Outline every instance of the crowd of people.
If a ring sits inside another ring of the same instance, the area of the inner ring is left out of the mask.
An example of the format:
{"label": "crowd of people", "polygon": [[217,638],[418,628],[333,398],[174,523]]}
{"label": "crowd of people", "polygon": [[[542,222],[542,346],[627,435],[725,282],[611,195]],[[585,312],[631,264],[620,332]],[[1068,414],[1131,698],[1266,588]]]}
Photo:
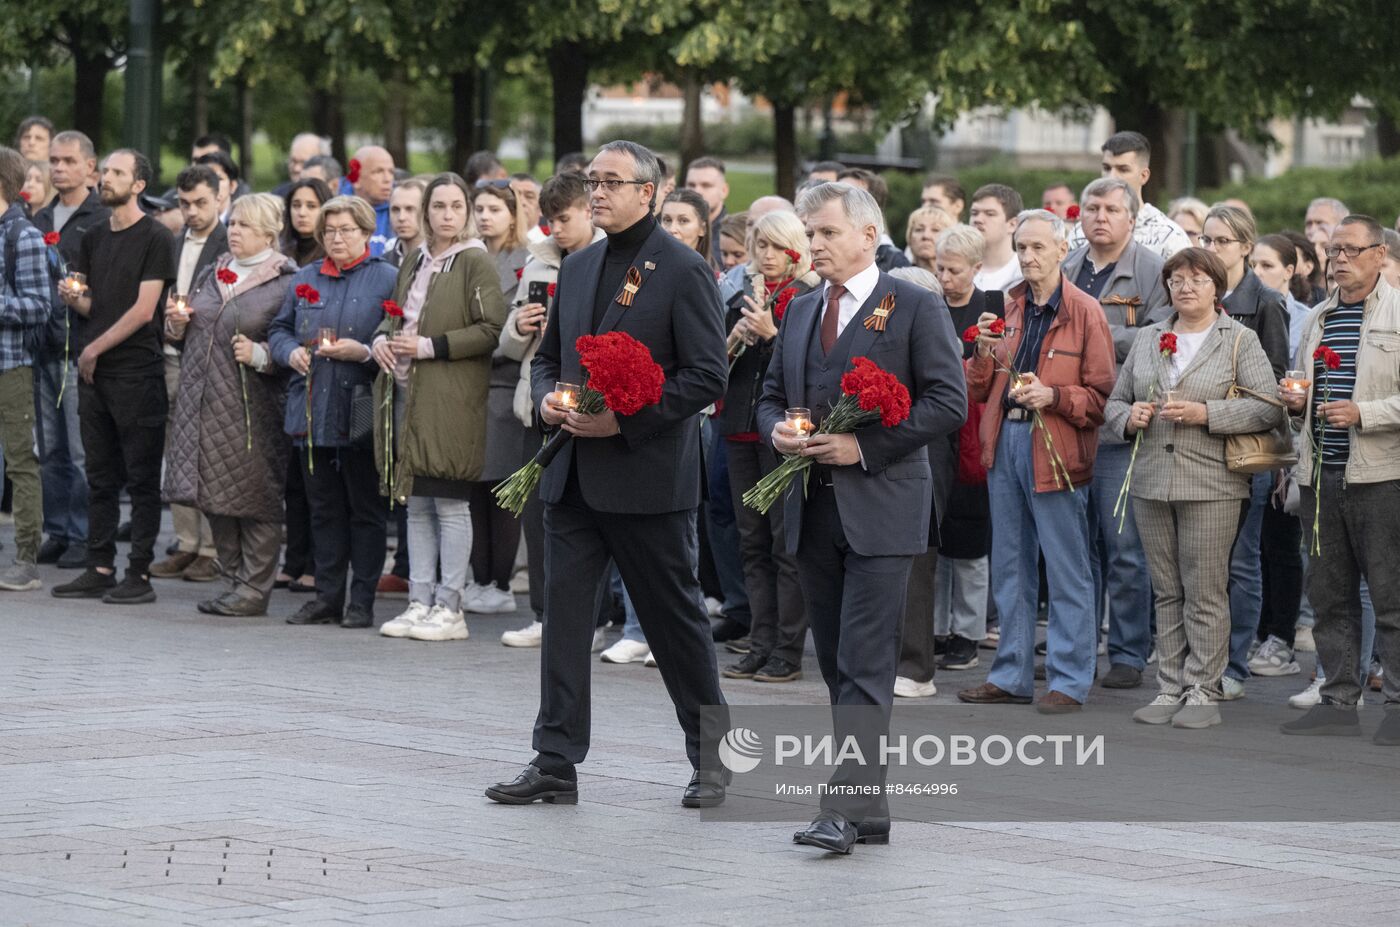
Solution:
{"label": "crowd of people", "polygon": [[[693,559],[730,679],[782,684],[801,678],[810,624],[823,622],[822,585],[787,541],[801,512],[780,504],[761,515],[741,497],[797,446],[768,426],[764,405],[788,304],[832,280],[813,269],[814,215],[832,201],[851,211],[873,201],[873,267],[926,294],[955,334],[966,421],[926,447],[934,502],[906,583],[886,604],[902,612],[893,697],[932,697],[937,670],[973,670],[992,651],[986,681],[956,693],[965,703],[1032,703],[1048,713],[1082,707],[1095,687],[1137,689],[1155,664],[1157,692],[1133,717],[1192,729],[1220,724],[1219,703],[1244,696],[1249,677],[1299,675],[1298,652],[1318,651],[1316,675],[1290,702],[1301,709],[1356,706],[1371,689],[1400,706],[1400,598],[1392,544],[1400,519],[1400,234],[1330,198],[1306,203],[1301,230],[1260,231],[1246,203],[1175,200],[1164,213],[1143,199],[1151,152],[1143,135],[1120,131],[1103,144],[1102,176],[1078,192],[1056,183],[1033,209],[1003,183],[966,191],[953,176],[928,177],[900,249],[883,228],[888,188],[878,173],[829,161],[813,163],[794,203],[771,194],[731,213],[724,162],[700,157],[679,176],[658,159],[659,183],[606,178],[582,155],[565,156],[543,183],[481,151],[458,173],[411,176],[382,146],[366,145],[343,167],[312,133],[291,142],[282,186],[254,193],[221,136],[200,137],[170,190],[159,193],[149,157],[126,147],[98,155],[91,138],[31,117],[0,155],[0,440],[12,493],[16,551],[0,590],[40,589],[40,563],[78,572],[51,594],[123,605],[152,602],[162,580],[218,583],[201,613],[259,617],[281,601],[289,624],[374,628],[377,598],[405,596],[408,606],[378,626],[382,636],[442,642],[468,638],[467,615],[515,612],[514,590],[526,578],[531,623],[502,635],[506,647],[539,647],[560,604],[545,599],[547,503],[535,498],[517,519],[491,490],[532,458],[555,421],[532,387],[554,323],[560,271],[600,242],[635,257],[645,238],[604,222],[613,183],[650,184],[647,219],[698,256],[712,275],[730,362],[723,394],[702,416]],[[618,564],[605,561],[572,611],[591,611],[592,648],[609,664],[665,662],[655,590],[628,590]],[[1312,711],[1283,726],[1288,733],[1352,733],[1355,713]],[[846,321],[867,294],[853,276],[831,316]],[[158,553],[163,504],[170,505],[175,541]],[[856,461],[832,450],[828,469],[871,466],[863,449]],[[1376,738],[1400,744],[1396,712]],[[130,544],[119,576],[118,541]]]}

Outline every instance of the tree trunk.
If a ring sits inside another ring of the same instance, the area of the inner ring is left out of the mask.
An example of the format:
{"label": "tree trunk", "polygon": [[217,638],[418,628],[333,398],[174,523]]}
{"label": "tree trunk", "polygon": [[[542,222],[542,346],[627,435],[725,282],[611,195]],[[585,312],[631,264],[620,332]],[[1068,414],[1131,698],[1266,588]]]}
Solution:
{"label": "tree trunk", "polygon": [[1151,175],[1143,190],[1144,201],[1151,202],[1181,189],[1183,182],[1180,149],[1174,150],[1167,134],[1169,112],[1150,100],[1145,88],[1129,86],[1108,107],[1114,122],[1114,131],[1136,131],[1144,135],[1151,146]]}
{"label": "tree trunk", "polygon": [[313,91],[312,108],[313,130],[322,137],[328,137],[331,141],[333,157],[340,163],[343,169],[347,167],[349,159],[345,139],[345,124],[343,106],[343,98],[340,87],[330,88],[317,88]]}
{"label": "tree trunk", "polygon": [[191,109],[192,135],[197,138],[209,133],[209,102],[208,98],[209,78],[208,58],[203,54],[197,53],[192,57],[190,78],[191,82]]}
{"label": "tree trunk", "polygon": [[240,75],[235,84],[239,121],[238,141],[240,156],[240,165],[243,177],[250,185],[254,170],[254,152],[252,139],[254,130],[253,95],[246,78]]}
{"label": "tree trunk", "polygon": [[1378,116],[1376,134],[1379,155],[1383,158],[1390,158],[1400,154],[1400,128],[1397,124],[1396,114],[1384,111],[1379,111]]}
{"label": "tree trunk", "polygon": [[776,194],[792,201],[795,195],[798,160],[796,132],[796,108],[791,104],[781,104],[774,102],[774,134]]}
{"label": "tree trunk", "polygon": [[679,163],[676,174],[678,186],[682,186],[688,164],[703,155],[704,149],[703,124],[701,115],[702,87],[699,75],[693,71],[686,70],[683,81],[683,98],[684,102],[683,119],[680,141]]}
{"label": "tree trunk", "polygon": [[451,75],[452,113],[452,151],[450,165],[453,170],[463,171],[467,160],[473,151],[471,145],[474,126],[475,91],[475,70],[469,68],[461,72]]}
{"label": "tree trunk", "polygon": [[554,152],[556,161],[566,154],[583,151],[584,145],[582,116],[591,62],[587,51],[582,44],[568,42],[555,45],[548,52],[552,91]]}
{"label": "tree trunk", "polygon": [[405,69],[402,65],[397,65],[388,79],[384,116],[384,131],[385,147],[393,159],[396,166],[407,169],[409,162],[408,139],[408,97],[410,92]]}
{"label": "tree trunk", "polygon": [[109,146],[104,137],[104,111],[105,81],[111,62],[101,53],[92,54],[79,45],[71,49],[74,66],[74,95],[73,118],[74,127],[92,139],[99,152],[108,150]]}

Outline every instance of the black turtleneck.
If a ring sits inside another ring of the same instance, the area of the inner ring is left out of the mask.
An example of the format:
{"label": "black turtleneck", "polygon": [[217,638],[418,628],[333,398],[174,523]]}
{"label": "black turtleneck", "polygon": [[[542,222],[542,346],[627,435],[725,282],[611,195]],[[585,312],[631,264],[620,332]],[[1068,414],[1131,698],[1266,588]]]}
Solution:
{"label": "black turtleneck", "polygon": [[592,331],[596,332],[600,326],[609,306],[623,285],[627,270],[635,261],[643,245],[657,224],[654,217],[649,211],[643,218],[621,232],[608,234],[603,268],[600,275],[593,313]]}

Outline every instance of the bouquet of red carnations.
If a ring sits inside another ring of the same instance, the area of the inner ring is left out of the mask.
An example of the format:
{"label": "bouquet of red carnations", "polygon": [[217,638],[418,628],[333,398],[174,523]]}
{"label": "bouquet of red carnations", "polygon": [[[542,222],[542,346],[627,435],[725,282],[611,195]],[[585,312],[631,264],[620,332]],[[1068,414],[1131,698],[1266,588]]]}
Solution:
{"label": "bouquet of red carnations", "polygon": [[[878,421],[883,427],[893,427],[908,419],[911,407],[911,398],[908,389],[893,375],[865,357],[857,357],[852,369],[843,375],[841,381],[842,395],[815,433],[820,434],[847,434]],[[804,491],[813,461],[811,457],[793,455],[786,457],[776,468],[747,491],[742,498],[744,504],[764,514],[785,493],[798,473],[804,474]]]}
{"label": "bouquet of red carnations", "polygon": [[[575,346],[588,379],[580,391],[574,411],[583,414],[596,414],[608,409],[619,415],[634,415],[643,408],[660,402],[665,375],[645,345],[626,333],[610,332],[602,335],[578,337]],[[561,429],[548,440],[532,460],[492,490],[500,506],[518,516],[534,492],[544,470],[573,435]]]}

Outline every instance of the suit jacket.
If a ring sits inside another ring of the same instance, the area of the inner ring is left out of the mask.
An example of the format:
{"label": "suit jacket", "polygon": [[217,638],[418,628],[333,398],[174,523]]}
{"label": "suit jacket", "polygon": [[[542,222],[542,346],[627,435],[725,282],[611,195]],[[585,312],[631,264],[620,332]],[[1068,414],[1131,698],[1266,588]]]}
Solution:
{"label": "suit jacket", "polygon": [[[191,279],[191,288],[194,280],[198,280],[204,270],[220,256],[228,250],[227,230],[222,222],[217,222],[201,248]],[[183,233],[175,239],[175,261],[178,268],[184,249],[187,245],[187,240]]]}
{"label": "suit jacket", "polygon": [[[631,307],[624,307],[612,296],[597,333],[623,331],[645,344],[666,375],[661,402],[617,419],[622,433],[609,438],[571,439],[541,476],[540,498],[549,504],[561,501],[571,467],[577,467],[578,486],[586,503],[597,512],[655,514],[692,509],[700,504],[702,479],[700,413],[723,395],[727,376],[726,341],[714,272],[704,258],[666,233],[658,224],[643,244],[633,264],[643,280]],[[561,266],[549,322],[531,367],[533,406],[537,409],[557,380],[581,384],[586,380],[575,344],[577,338],[591,332],[595,297],[608,244],[604,239],[566,257]]]}
{"label": "suit jacket", "polygon": [[[1114,344],[1116,364],[1121,364],[1127,357],[1141,328],[1162,320],[1170,314],[1169,298],[1162,280],[1163,259],[1156,253],[1134,240],[1125,248],[1098,297],[1108,323]],[[1089,246],[1085,244],[1068,255],[1062,265],[1062,272],[1073,283],[1089,258]],[[1135,297],[1141,302],[1135,306],[1125,305],[1121,300]]]}
{"label": "suit jacket", "polygon": [[[1237,376],[1239,385],[1272,398],[1278,389],[1267,357],[1254,333],[1238,321],[1220,312],[1213,329],[1174,387],[1185,400],[1206,403],[1209,421],[1205,427],[1182,425],[1155,419],[1143,434],[1133,474],[1130,492],[1136,498],[1160,501],[1199,501],[1243,499],[1250,497],[1250,475],[1229,472],[1224,457],[1225,435],[1263,432],[1282,425],[1287,415],[1281,406],[1251,398],[1225,399],[1226,393]],[[1169,364],[1158,350],[1159,338],[1175,323],[1175,316],[1141,331],[1125,363],[1105,409],[1105,428],[1124,438],[1132,402],[1163,401]],[[1235,344],[1239,337],[1238,374],[1234,370]]]}
{"label": "suit jacket", "polygon": [[[832,478],[843,530],[852,550],[863,556],[915,555],[926,551],[937,522],[932,509],[934,483],[927,446],[936,441],[944,443],[963,423],[966,413],[966,394],[960,347],[942,297],[881,272],[876,287],[848,325],[856,327],[849,345],[848,364],[863,355],[898,378],[910,391],[912,403],[909,419],[891,429],[876,423],[855,432],[865,463],[833,468]],[[769,444],[774,425],[785,418],[786,408],[809,406],[806,390],[806,360],[824,308],[824,287],[819,286],[790,303],[775,343],[757,412],[760,437]],[[783,499],[787,552],[797,553],[805,502],[800,484]],[[867,329],[863,323],[888,293],[896,298],[884,332]],[[951,454],[938,454],[943,466],[951,466]]]}

